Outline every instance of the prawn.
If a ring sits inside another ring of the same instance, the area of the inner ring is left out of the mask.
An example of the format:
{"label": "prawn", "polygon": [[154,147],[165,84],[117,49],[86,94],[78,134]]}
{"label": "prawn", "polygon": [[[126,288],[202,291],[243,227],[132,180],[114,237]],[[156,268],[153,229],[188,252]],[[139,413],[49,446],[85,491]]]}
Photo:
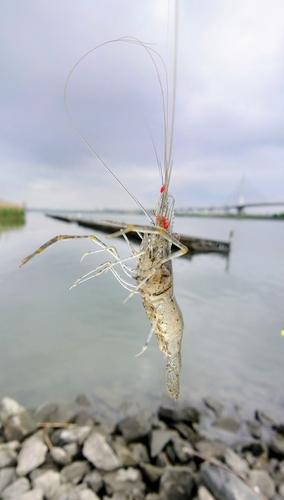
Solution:
{"label": "prawn", "polygon": [[[169,188],[172,166],[172,151],[175,109],[177,34],[175,35],[175,61],[173,85],[173,92],[170,122],[169,113],[167,71],[163,59],[153,48],[133,37],[126,37],[105,42],[86,53],[75,65],[70,72],[66,81],[64,95],[66,110],[72,124],[82,139],[98,160],[115,179],[144,213],[149,221],[149,225],[136,225],[107,221],[120,229],[105,238],[111,238],[123,236],[131,251],[131,256],[121,259],[115,247],[108,246],[94,235],[60,235],[53,238],[44,244],[34,252],[22,260],[20,268],[35,256],[59,241],[86,238],[95,242],[101,249],[92,251],[83,255],[82,259],[87,255],[106,251],[114,260],[105,262],[77,280],[71,288],[103,273],[110,271],[122,286],[131,293],[127,298],[138,292],[141,296],[144,308],[151,324],[151,330],[140,354],[145,351],[154,332],[160,349],[166,355],[166,385],[169,395],[177,399],[179,395],[179,380],[181,365],[181,344],[184,324],[182,314],[174,295],[172,260],[188,252],[188,248],[179,242],[179,235],[173,232],[174,210],[174,198],[169,192]],[[67,87],[71,76],[80,62],[92,52],[107,44],[120,43],[135,44],[146,50],[154,66],[158,79],[162,100],[164,124],[164,152],[163,169],[159,163],[157,152],[151,136],[162,179],[162,185],[153,210],[154,220],[148,213],[141,204],[127,189],[100,157],[83,136],[75,124],[69,112],[67,104]],[[126,233],[135,231],[141,239],[140,249],[138,253],[130,243]],[[125,275],[136,280],[136,285],[126,280],[117,270],[118,265]],[[164,69],[166,88],[163,86],[158,64],[160,63]],[[129,267],[127,262],[133,258],[136,262],[135,270]],[[175,32],[177,33],[178,1],[176,0],[176,21]],[[173,245],[177,248],[174,252],[170,251]]]}

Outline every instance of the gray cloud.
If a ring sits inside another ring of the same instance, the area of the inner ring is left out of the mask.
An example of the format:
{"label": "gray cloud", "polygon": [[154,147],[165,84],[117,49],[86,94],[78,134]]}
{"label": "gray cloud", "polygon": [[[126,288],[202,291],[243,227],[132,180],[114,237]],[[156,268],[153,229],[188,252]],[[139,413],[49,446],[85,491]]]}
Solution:
{"label": "gray cloud", "polygon": [[[283,0],[211,1],[180,1],[177,107],[174,152],[174,163],[171,188],[178,206],[224,202],[245,173],[254,187],[268,199],[281,199],[284,176],[283,162],[284,158],[283,120],[284,112],[283,28],[284,8]],[[107,199],[110,207],[130,207],[131,203],[125,194],[91,154],[72,128],[64,108],[63,91],[67,76],[75,62],[90,49],[106,41],[125,36],[135,36],[159,52],[167,63],[167,0],[146,0],[142,2],[107,0],[91,0],[49,1],[15,0],[2,4],[0,17],[1,69],[0,114],[1,131],[0,142],[0,197],[15,201],[25,200],[29,206],[84,208],[104,207]],[[121,43],[105,45],[90,55],[74,71],[68,89],[68,103],[70,112],[80,130],[95,150],[135,196],[147,207],[153,205],[160,183],[155,157],[145,120],[149,126],[161,159],[163,154],[163,129],[161,103],[156,75],[150,59],[142,48]],[[169,64],[169,77],[173,70]]]}

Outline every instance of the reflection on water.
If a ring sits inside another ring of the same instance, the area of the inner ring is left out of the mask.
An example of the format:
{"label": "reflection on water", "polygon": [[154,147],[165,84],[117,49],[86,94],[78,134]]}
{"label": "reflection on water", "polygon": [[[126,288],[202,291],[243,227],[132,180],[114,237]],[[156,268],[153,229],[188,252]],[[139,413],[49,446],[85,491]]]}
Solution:
{"label": "reflection on water", "polygon": [[[123,400],[133,399],[148,407],[167,397],[164,382],[165,362],[154,337],[145,353],[138,358],[134,357],[141,349],[149,332],[149,324],[138,295],[123,304],[127,293],[111,275],[102,275],[83,284],[72,290],[68,290],[75,280],[106,260],[103,254],[89,255],[80,264],[80,258],[86,251],[97,250],[93,243],[87,240],[59,242],[19,270],[18,265],[23,258],[49,239],[59,234],[89,234],[91,230],[47,218],[39,213],[27,213],[27,225],[17,231],[1,233],[0,248],[0,313],[1,321],[0,378],[1,382],[0,397],[8,395],[27,405],[39,404],[46,399],[72,399],[81,391],[96,395],[105,407],[118,406]],[[212,254],[195,256],[191,259],[176,259],[174,266],[176,296],[184,316],[185,326],[182,349],[181,400],[196,400],[209,394],[227,401],[235,401],[251,409],[258,408],[277,414],[284,410],[284,373],[283,365],[284,341],[280,334],[284,324],[283,313],[284,285],[284,234],[281,222],[188,218],[182,217],[175,220],[175,230],[183,234],[227,241],[230,230],[235,230],[228,271],[223,257]],[[116,239],[115,243],[121,256],[127,256],[128,250],[123,240]],[[141,223],[142,217],[134,216],[130,222]],[[121,219],[121,214],[116,217],[112,214],[116,221]],[[105,235],[97,233],[103,240]]]}

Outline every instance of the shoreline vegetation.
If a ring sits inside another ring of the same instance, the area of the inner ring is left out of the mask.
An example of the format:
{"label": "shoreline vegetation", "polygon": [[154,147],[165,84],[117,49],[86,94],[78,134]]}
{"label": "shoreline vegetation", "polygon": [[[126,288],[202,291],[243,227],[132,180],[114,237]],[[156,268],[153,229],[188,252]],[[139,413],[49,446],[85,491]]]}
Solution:
{"label": "shoreline vegetation", "polygon": [[0,200],[0,229],[6,229],[21,226],[25,224],[25,208],[19,205],[14,204]]}
{"label": "shoreline vegetation", "polygon": [[99,402],[93,401],[84,394],[79,394],[74,403],[45,403],[34,409],[27,409],[11,398],[5,396],[0,403],[0,498],[4,500],[166,500],[280,500],[284,494],[284,425],[257,409],[249,420],[244,415],[243,410],[235,406],[231,409],[212,397],[206,397],[199,405],[164,404],[151,412],[143,410],[134,403],[124,403],[117,411],[117,418],[112,421],[98,413]]}

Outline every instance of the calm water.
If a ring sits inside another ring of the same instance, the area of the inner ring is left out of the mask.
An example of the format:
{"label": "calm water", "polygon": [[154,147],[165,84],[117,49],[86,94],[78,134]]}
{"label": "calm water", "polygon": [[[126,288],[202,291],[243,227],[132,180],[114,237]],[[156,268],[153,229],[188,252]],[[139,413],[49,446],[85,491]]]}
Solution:
{"label": "calm water", "polygon": [[[56,234],[89,234],[90,230],[49,219],[38,213],[27,213],[27,225],[21,229],[0,233],[0,381],[0,396],[9,395],[25,405],[35,405],[47,400],[63,399],[72,400],[81,391],[99,399],[103,408],[119,406],[122,401],[134,400],[145,406],[167,399],[164,381],[164,360],[153,337],[147,351],[138,358],[133,357],[141,350],[150,328],[139,295],[123,304],[127,293],[111,275],[104,275],[91,280],[70,291],[68,289],[76,279],[106,260],[104,253],[89,256],[80,264],[80,257],[85,251],[97,249],[91,241],[60,242],[30,262],[23,269],[17,269],[21,259]],[[176,295],[184,315],[185,327],[182,350],[181,400],[196,401],[209,394],[228,402],[234,401],[250,409],[259,408],[279,417],[284,410],[284,338],[279,334],[284,325],[284,222],[219,219],[176,218],[175,229],[183,234],[228,240],[229,230],[234,230],[234,239],[229,262],[219,255],[199,255],[192,258],[179,258],[174,263],[175,285]],[[127,255],[128,251],[123,241],[115,240],[120,255]],[[145,222],[143,217],[135,216],[135,222]],[[103,240],[105,235],[97,233]]]}

